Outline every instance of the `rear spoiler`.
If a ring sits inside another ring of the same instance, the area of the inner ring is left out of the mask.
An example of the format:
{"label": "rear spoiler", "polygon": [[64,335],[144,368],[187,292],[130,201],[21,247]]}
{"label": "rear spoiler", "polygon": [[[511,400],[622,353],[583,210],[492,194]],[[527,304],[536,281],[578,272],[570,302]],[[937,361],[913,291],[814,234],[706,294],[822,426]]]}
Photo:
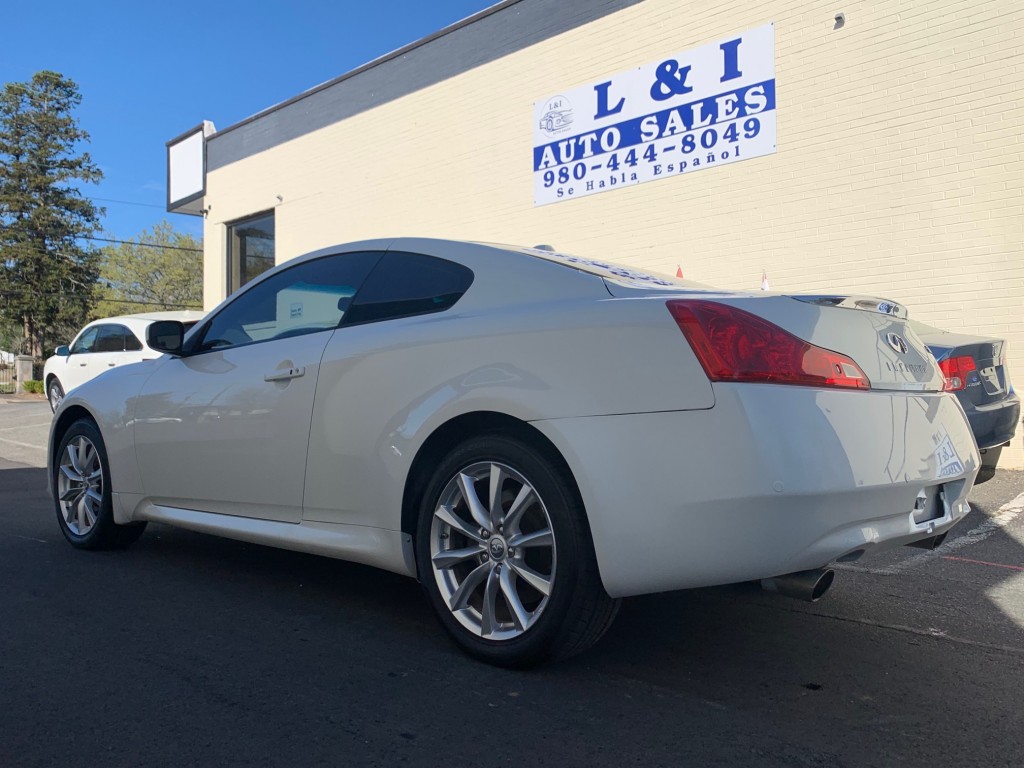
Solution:
{"label": "rear spoiler", "polygon": [[875,312],[907,320],[908,314],[906,308],[890,300],[864,296],[828,295],[818,295],[796,294],[788,297],[802,302],[824,306],[830,306]]}

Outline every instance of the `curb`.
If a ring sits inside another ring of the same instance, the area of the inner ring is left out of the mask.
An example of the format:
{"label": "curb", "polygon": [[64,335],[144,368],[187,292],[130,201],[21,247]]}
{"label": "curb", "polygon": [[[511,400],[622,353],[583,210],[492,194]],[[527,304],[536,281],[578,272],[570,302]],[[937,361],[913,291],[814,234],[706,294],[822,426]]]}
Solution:
{"label": "curb", "polygon": [[12,404],[12,405],[46,401],[46,396],[42,394],[26,393],[13,395],[0,395],[0,403],[5,404]]}

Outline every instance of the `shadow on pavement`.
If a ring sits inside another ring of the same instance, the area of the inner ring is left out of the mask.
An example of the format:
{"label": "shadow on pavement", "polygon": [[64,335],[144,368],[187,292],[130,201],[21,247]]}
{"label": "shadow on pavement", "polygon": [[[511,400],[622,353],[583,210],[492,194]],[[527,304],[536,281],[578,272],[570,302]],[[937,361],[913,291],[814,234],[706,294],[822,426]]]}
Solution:
{"label": "shadow on pavement", "polygon": [[[997,725],[1017,722],[1024,651],[1007,651],[909,631],[950,607],[943,574],[917,570],[894,578],[841,574],[833,594],[814,607],[763,594],[750,584],[628,599],[611,631],[591,653],[526,674],[495,669],[470,661],[449,644],[415,581],[366,567],[153,525],[128,552],[81,552],[63,542],[46,495],[42,469],[1,470],[0,595],[0,764],[42,765],[61,760],[109,765],[255,764],[504,764],[513,758],[521,765],[849,765],[1002,764],[1024,746],[1020,729]],[[952,605],[972,622],[993,623],[1000,619],[991,601]],[[982,591],[1015,574],[985,573]],[[508,737],[510,751],[494,751]]]}

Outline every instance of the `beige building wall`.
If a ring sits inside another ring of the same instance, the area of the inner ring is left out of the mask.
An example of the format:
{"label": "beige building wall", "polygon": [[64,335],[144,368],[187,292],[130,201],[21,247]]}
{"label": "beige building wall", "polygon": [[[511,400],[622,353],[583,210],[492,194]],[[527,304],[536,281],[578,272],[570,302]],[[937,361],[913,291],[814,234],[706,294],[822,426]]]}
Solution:
{"label": "beige building wall", "polygon": [[[812,0],[705,1],[647,0],[482,66],[211,172],[207,180],[206,304],[213,307],[225,295],[225,222],[268,209],[275,209],[278,262],[330,244],[377,236],[418,235],[526,244],[549,243],[566,252],[604,258],[669,273],[681,265],[686,277],[726,288],[757,289],[764,268],[775,291],[847,291],[885,296],[908,306],[914,318],[948,329],[1007,337],[1011,369],[1024,378],[1024,61],[1024,5],[1014,0],[879,0],[828,5]],[[778,153],[557,204],[534,208],[531,165],[533,101],[768,22],[775,22]],[[1001,466],[1024,468],[1021,428],[1011,449],[1004,451]],[[480,22],[506,17],[495,29],[515,30],[516,5]],[[846,25],[834,30],[834,11],[843,10]]]}

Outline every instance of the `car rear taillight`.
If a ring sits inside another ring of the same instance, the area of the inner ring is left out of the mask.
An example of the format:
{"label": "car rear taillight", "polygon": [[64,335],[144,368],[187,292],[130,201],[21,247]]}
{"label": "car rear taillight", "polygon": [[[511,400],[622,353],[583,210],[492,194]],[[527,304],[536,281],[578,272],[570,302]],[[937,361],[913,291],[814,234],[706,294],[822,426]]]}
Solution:
{"label": "car rear taillight", "polygon": [[731,306],[709,300],[669,300],[666,306],[693,349],[708,377],[713,381],[757,382],[822,387],[869,389],[871,384],[857,363],[849,357],[811,344],[758,316]]}
{"label": "car rear taillight", "polygon": [[939,366],[945,380],[944,391],[956,391],[965,389],[967,376],[970,371],[976,370],[975,360],[970,356],[959,356],[940,361]]}

